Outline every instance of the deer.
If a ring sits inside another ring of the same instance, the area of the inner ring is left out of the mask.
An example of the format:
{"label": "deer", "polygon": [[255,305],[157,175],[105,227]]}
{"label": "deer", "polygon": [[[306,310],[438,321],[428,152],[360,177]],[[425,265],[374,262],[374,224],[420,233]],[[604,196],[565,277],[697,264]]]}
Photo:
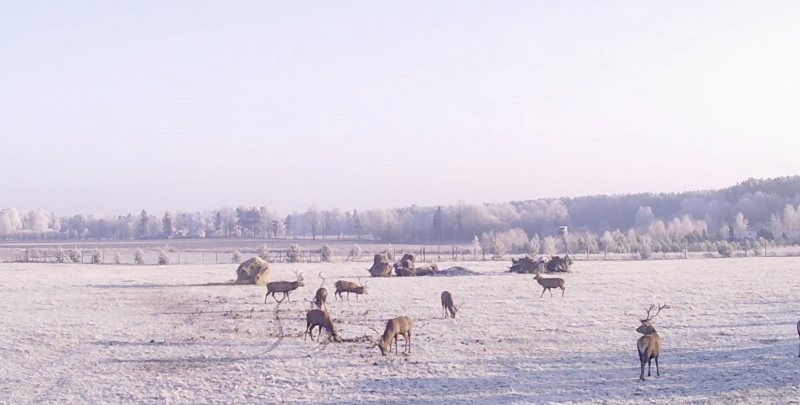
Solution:
{"label": "deer", "polygon": [[463,302],[457,306],[454,305],[452,294],[448,291],[443,291],[441,295],[441,301],[443,313],[443,318],[447,317],[448,310],[452,318],[455,318],[456,314]]}
{"label": "deer", "polygon": [[[265,304],[267,301],[268,296],[272,295],[274,299],[278,302],[282,302],[284,298],[291,302],[289,295],[290,292],[295,290],[300,287],[304,286],[303,280],[302,273],[299,274],[295,272],[296,277],[297,277],[296,281],[291,282],[287,281],[283,281],[271,282],[267,284],[268,291],[265,297]],[[284,294],[281,300],[277,300],[275,297],[275,293],[282,293]]]}
{"label": "deer", "polygon": [[[800,336],[800,321],[798,321],[797,326],[797,330],[799,338]],[[798,355],[798,358],[800,358],[800,352]]]}
{"label": "deer", "polygon": [[[406,316],[401,316],[388,320],[383,334],[376,345],[378,346],[383,356],[387,355],[391,348],[393,340],[395,344],[395,355],[398,351],[398,347],[397,338],[399,335],[404,337],[406,345],[404,349],[404,353],[411,354],[411,332],[413,328],[413,323],[412,319]],[[377,334],[377,330],[373,329]]]}
{"label": "deer", "polygon": [[552,297],[553,297],[551,288],[560,288],[562,291],[562,297],[564,296],[565,290],[565,280],[561,278],[542,278],[538,272],[533,279],[537,281],[543,288],[542,295],[541,293],[540,298],[542,298],[545,291],[549,291]]}
{"label": "deer", "polygon": [[[357,300],[359,295],[364,294],[368,294],[367,286],[365,281],[364,285],[359,285],[353,282],[343,280],[339,280],[334,284],[336,289],[335,294],[339,299],[343,299],[341,294],[347,292],[347,298],[349,301],[349,294],[352,293],[356,294]],[[359,280],[360,283],[360,277]]]}
{"label": "deer", "polygon": [[319,341],[323,327],[335,341],[339,340],[336,329],[334,327],[332,319],[328,312],[320,309],[312,309],[306,313],[307,326],[306,331],[304,334],[304,342],[306,339],[306,335],[310,336],[312,341],[314,341],[313,332],[314,327],[318,327],[318,332],[317,341]]}
{"label": "deer", "polygon": [[320,286],[317,290],[314,299],[313,304],[318,308],[327,310],[326,302],[328,294],[327,289],[323,287],[326,279],[322,276],[322,272],[320,272],[319,275],[322,280]]}
{"label": "deer", "polygon": [[650,313],[656,306],[651,304],[645,319],[640,319],[641,325],[635,330],[642,335],[637,342],[637,348],[639,356],[641,369],[640,376],[640,381],[645,381],[644,374],[645,362],[648,366],[648,377],[650,377],[651,360],[655,359],[657,372],[657,376],[660,376],[658,361],[659,356],[662,345],[661,339],[650,322],[659,314],[661,310],[669,308],[666,304],[662,306],[659,303],[657,312],[651,316]]}

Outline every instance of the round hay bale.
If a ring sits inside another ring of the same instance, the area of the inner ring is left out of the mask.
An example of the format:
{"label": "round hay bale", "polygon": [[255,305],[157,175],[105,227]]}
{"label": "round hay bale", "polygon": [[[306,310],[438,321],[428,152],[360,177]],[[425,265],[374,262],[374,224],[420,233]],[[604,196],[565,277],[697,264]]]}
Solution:
{"label": "round hay bale", "polygon": [[369,270],[371,277],[389,277],[393,268],[389,263],[388,258],[385,254],[375,254],[374,259],[373,266]]}
{"label": "round hay bale", "polygon": [[253,257],[240,264],[236,271],[237,275],[236,284],[250,284],[265,285],[270,282],[270,269],[268,263],[259,257]]}

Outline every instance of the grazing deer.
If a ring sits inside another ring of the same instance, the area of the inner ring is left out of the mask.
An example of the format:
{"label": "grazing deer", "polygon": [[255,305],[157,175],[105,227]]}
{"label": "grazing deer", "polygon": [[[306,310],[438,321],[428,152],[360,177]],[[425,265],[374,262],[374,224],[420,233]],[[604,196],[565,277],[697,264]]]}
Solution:
{"label": "grazing deer", "polygon": [[655,315],[650,315],[651,310],[657,306],[651,304],[650,308],[647,311],[647,315],[645,319],[640,319],[641,325],[635,330],[643,335],[637,340],[637,348],[639,356],[641,369],[640,376],[640,381],[645,381],[644,374],[645,362],[648,366],[648,377],[651,376],[650,370],[651,366],[651,360],[654,358],[657,370],[657,376],[660,376],[658,361],[659,355],[662,345],[660,337],[650,322],[659,314],[662,309],[670,308],[665,304],[664,306],[658,305],[658,309]]}
{"label": "grazing deer", "polygon": [[306,335],[311,336],[312,341],[314,340],[313,333],[314,326],[318,327],[318,332],[317,341],[319,341],[323,327],[335,341],[339,339],[331,318],[329,312],[318,309],[312,309],[306,313],[307,327],[306,331],[304,334],[304,342],[306,338]]}
{"label": "grazing deer", "polygon": [[397,355],[398,348],[397,337],[399,335],[403,336],[406,343],[404,353],[411,354],[411,345],[410,341],[411,337],[411,332],[413,328],[413,321],[408,316],[400,316],[387,321],[386,328],[377,345],[380,349],[383,356],[387,355],[391,348],[392,342],[394,341]]}
{"label": "grazing deer", "polygon": [[549,291],[552,297],[553,297],[551,289],[554,288],[560,288],[562,291],[562,297],[564,296],[565,290],[565,280],[561,278],[542,278],[538,272],[534,278],[543,288],[542,295],[541,293],[540,298],[543,297],[544,291]]}
{"label": "grazing deer", "polygon": [[[285,297],[290,302],[289,294],[290,292],[295,290],[300,287],[304,286],[303,280],[302,273],[299,274],[295,273],[297,280],[293,282],[283,281],[271,282],[267,284],[268,291],[265,297],[265,304],[269,295],[272,295],[274,299],[278,302],[282,302]],[[284,295],[280,301],[275,298],[275,293],[283,293]]]}
{"label": "grazing deer", "polygon": [[326,302],[328,294],[327,289],[323,287],[326,279],[322,276],[322,272],[320,272],[319,275],[322,280],[320,286],[316,292],[315,297],[313,303],[317,308],[327,310]]}
{"label": "grazing deer", "polygon": [[[335,283],[336,290],[334,295],[343,300],[342,293],[347,293],[347,298],[349,301],[349,294],[352,293],[356,294],[357,300],[359,295],[364,294],[368,294],[367,286],[365,281],[364,286],[349,281],[340,280]],[[360,277],[359,280],[360,283]]]}
{"label": "grazing deer", "polygon": [[463,302],[457,306],[454,306],[453,298],[451,293],[447,291],[443,291],[441,295],[441,301],[443,313],[443,318],[447,317],[448,310],[452,318],[455,318],[456,314]]}

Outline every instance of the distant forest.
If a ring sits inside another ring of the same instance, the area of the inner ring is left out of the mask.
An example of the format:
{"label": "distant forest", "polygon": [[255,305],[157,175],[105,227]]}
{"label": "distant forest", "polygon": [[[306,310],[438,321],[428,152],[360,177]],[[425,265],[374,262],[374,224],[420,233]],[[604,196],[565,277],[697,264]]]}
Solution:
{"label": "distant forest", "polygon": [[[756,254],[764,244],[796,244],[800,238],[800,175],[770,179],[749,179],[726,189],[672,193],[649,193],[544,199],[486,204],[460,202],[455,205],[426,207],[380,208],[363,211],[310,207],[304,212],[281,213],[267,207],[222,207],[214,211],[196,212],[170,211],[156,215],[143,210],[139,213],[104,217],[79,214],[64,216],[39,210],[24,212],[9,207],[0,211],[0,240],[21,240],[220,238],[359,239],[401,243],[472,243],[475,248],[498,253],[505,251],[548,254],[563,251],[565,242],[571,252],[595,252],[640,253],[643,257],[656,252],[691,250],[704,251],[753,250]],[[562,226],[568,226],[568,234],[564,238],[559,231]]]}

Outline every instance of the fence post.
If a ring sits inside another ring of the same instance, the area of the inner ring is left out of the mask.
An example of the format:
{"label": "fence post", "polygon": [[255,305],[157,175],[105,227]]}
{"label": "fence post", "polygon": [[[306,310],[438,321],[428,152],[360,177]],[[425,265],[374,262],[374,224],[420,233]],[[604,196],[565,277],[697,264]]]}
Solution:
{"label": "fence post", "polygon": [[205,264],[204,251],[201,251],[201,258],[202,256],[201,263],[204,265]]}
{"label": "fence post", "polygon": [[215,252],[216,260],[216,264],[219,264],[219,252],[217,252],[219,251]]}

